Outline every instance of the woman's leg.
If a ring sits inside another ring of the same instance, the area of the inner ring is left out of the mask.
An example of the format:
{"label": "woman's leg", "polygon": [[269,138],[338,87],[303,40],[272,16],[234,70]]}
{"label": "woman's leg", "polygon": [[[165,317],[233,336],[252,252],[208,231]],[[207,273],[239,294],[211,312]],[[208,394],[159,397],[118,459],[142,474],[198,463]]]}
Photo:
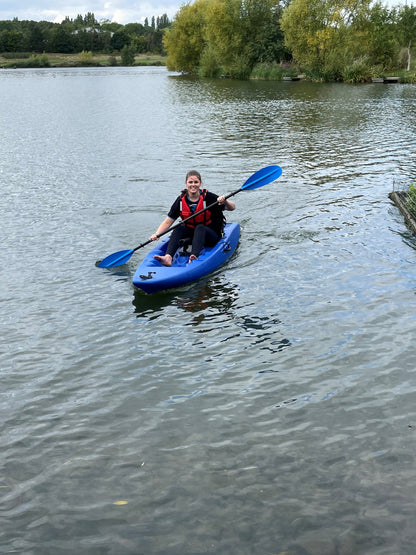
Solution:
{"label": "woman's leg", "polygon": [[210,228],[200,223],[195,229],[194,234],[192,241],[192,245],[191,254],[190,258],[194,259],[198,257],[201,251],[204,246],[214,246],[218,242],[219,238],[217,234]]}
{"label": "woman's leg", "polygon": [[171,266],[173,257],[175,253],[179,246],[181,239],[188,237],[192,237],[193,230],[190,228],[188,228],[184,225],[180,225],[172,231],[168,244],[165,256],[156,255],[153,257],[166,266]]}

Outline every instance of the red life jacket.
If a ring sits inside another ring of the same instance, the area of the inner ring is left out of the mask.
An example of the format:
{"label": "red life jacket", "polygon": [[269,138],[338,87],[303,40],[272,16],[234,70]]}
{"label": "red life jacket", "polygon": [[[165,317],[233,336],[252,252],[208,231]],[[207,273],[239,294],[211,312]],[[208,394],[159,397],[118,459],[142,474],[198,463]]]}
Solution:
{"label": "red life jacket", "polygon": [[[180,200],[180,216],[182,220],[184,220],[189,217],[194,213],[195,213],[206,208],[206,199],[207,189],[200,189],[200,196],[196,208],[194,212],[192,212],[185,198],[187,193],[186,190],[181,193]],[[185,225],[193,229],[199,224],[207,225],[211,224],[211,210],[205,210],[204,212],[186,222]]]}

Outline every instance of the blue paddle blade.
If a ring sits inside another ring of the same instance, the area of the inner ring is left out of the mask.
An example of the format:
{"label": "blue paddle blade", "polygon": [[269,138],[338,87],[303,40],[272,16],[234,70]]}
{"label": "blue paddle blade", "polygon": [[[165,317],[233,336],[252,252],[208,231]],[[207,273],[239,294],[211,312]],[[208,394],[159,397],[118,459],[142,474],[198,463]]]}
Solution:
{"label": "blue paddle blade", "polygon": [[98,267],[103,268],[108,268],[118,266],[124,264],[129,260],[132,255],[134,251],[132,248],[128,250],[124,250],[116,252],[108,256],[102,260],[98,263]]}
{"label": "blue paddle blade", "polygon": [[249,190],[258,188],[263,186],[279,178],[282,174],[282,169],[276,165],[268,166],[256,172],[242,185],[241,190]]}

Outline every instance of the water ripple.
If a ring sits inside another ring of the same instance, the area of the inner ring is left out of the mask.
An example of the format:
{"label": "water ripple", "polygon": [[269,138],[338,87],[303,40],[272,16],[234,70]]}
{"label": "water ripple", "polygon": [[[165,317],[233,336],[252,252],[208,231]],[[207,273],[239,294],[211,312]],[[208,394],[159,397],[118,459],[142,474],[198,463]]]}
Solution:
{"label": "water ripple", "polygon": [[[246,83],[224,80],[199,80],[153,68],[1,72],[0,105],[8,107],[0,125],[2,243],[4,256],[1,271],[2,338],[0,357],[0,397],[2,461],[0,480],[3,514],[0,538],[1,552],[184,553],[412,553],[416,544],[413,522],[414,474],[413,436],[416,426],[414,403],[415,240],[387,196],[394,184],[414,180],[414,86],[352,86],[306,83]],[[257,169],[273,162],[283,166],[283,176],[273,185],[236,195],[237,211],[227,217],[241,222],[242,235],[238,251],[228,265],[204,280],[183,288],[149,296],[134,289],[130,279],[146,247],[123,267],[101,271],[94,264],[102,255],[143,242],[165,216],[190,167],[201,168],[205,185],[219,194],[234,191]]]}

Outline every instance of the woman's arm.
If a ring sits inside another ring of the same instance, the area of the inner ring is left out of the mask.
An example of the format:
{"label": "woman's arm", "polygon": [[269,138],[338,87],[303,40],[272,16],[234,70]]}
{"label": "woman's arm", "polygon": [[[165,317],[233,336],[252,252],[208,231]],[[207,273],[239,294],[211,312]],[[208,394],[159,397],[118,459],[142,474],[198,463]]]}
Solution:
{"label": "woman's arm", "polygon": [[149,240],[151,241],[155,241],[159,239],[159,236],[166,232],[171,226],[175,220],[169,217],[166,217],[159,226],[156,232],[150,236]]}
{"label": "woman's arm", "polygon": [[227,199],[226,200],[224,195],[220,196],[219,196],[217,200],[219,205],[223,205],[226,211],[232,211],[235,209],[235,205],[234,202],[231,201]]}

